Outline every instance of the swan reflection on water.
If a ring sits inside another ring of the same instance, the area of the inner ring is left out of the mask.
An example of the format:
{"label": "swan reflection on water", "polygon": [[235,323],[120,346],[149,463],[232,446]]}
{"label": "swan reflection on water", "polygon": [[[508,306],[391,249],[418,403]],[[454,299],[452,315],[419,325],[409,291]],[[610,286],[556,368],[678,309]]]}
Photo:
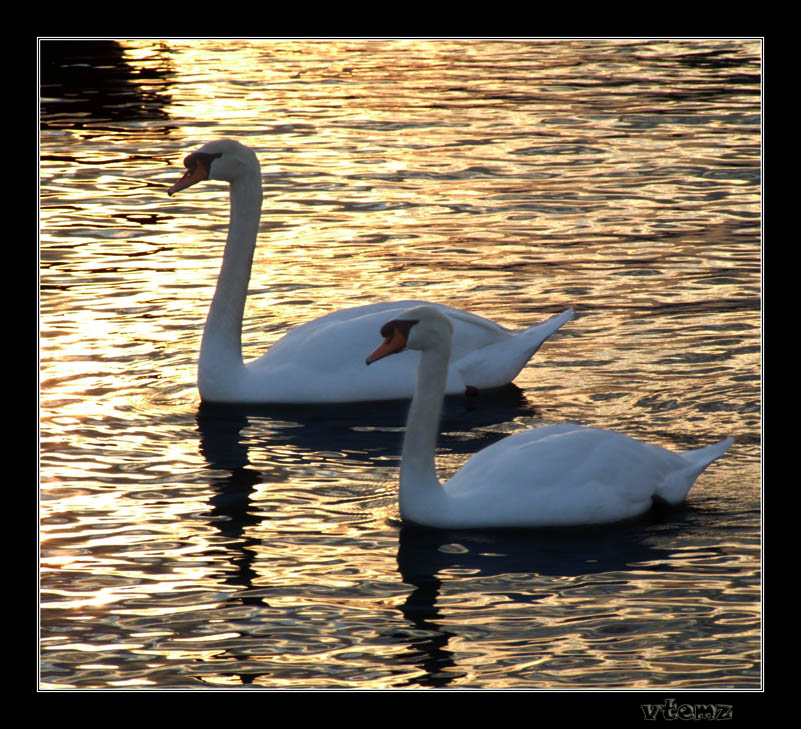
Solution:
{"label": "swan reflection on water", "polygon": [[[636,564],[646,571],[662,575],[668,572],[673,550],[653,546],[654,536],[650,528],[659,525],[660,543],[672,526],[653,514],[633,521],[621,529],[621,525],[562,529],[465,531],[428,529],[405,525],[399,530],[398,568],[403,582],[415,588],[398,608],[410,625],[408,631],[400,629],[393,632],[392,639],[408,645],[409,659],[418,663],[424,672],[411,684],[432,687],[444,687],[462,677],[463,673],[448,646],[451,639],[459,637],[458,631],[448,627],[457,618],[448,607],[437,604],[444,592],[448,594],[450,581],[458,584],[460,592],[470,592],[469,584],[475,580],[477,592],[482,592],[480,585],[491,582],[496,585],[494,599],[506,607],[515,606],[524,612],[526,621],[535,624],[542,619],[541,643],[543,652],[552,651],[549,635],[554,630],[538,612],[537,603],[547,604],[557,595],[575,590],[591,594],[593,590],[608,594],[611,589],[628,590],[630,578],[624,573]],[[523,579],[526,587],[517,592],[512,589],[516,579]],[[680,527],[680,521],[674,521],[674,530]]]}
{"label": "swan reflection on water", "polygon": [[[407,399],[372,402],[307,406],[272,404],[234,404],[200,403],[196,417],[201,453],[212,468],[233,469],[248,465],[247,445],[242,443],[241,432],[250,425],[258,425],[270,436],[259,443],[269,450],[270,444],[291,444],[308,453],[340,451],[345,457],[370,464],[373,453],[399,454],[409,406]],[[453,395],[445,398],[442,413],[443,434],[440,441],[455,453],[472,453],[478,443],[485,444],[501,438],[504,434],[484,433],[481,429],[511,421],[519,417],[538,417],[538,410],[515,384],[472,395]],[[469,432],[477,441],[450,434],[455,431]]]}

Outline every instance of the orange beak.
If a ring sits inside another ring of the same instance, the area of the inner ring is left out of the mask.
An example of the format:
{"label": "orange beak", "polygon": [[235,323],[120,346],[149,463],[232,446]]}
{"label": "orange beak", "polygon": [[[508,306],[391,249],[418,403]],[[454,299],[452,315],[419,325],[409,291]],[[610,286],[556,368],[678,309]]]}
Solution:
{"label": "orange beak", "polygon": [[183,176],[168,190],[168,195],[172,196],[175,193],[204,180],[208,179],[212,160],[220,155],[212,155],[199,152],[195,152],[186,157],[184,164],[187,169]]}
{"label": "orange beak", "polygon": [[407,337],[397,326],[392,326],[391,332],[377,349],[366,358],[366,364],[368,365],[378,360],[387,356],[401,351],[406,347]]}

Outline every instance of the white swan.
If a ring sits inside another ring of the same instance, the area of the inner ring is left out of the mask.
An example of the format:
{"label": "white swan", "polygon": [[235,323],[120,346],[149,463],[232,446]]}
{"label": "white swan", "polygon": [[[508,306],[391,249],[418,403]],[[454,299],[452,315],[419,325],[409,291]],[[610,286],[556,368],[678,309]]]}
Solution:
{"label": "white swan", "polygon": [[399,506],[402,519],[424,526],[439,528],[484,528],[562,526],[609,523],[641,515],[650,509],[654,502],[680,503],[700,473],[732,444],[731,438],[701,449],[677,453],[632,439],[620,433],[568,424],[546,426],[514,434],[473,455],[447,483],[441,485],[436,475],[435,449],[451,345],[452,324],[434,308],[419,305],[380,329],[385,340],[367,359],[367,365],[407,347],[421,351],[415,392],[409,412],[403,446],[400,474]]}
{"label": "white swan", "polygon": [[[253,150],[231,139],[211,142],[185,158],[186,174],[168,190],[170,195],[206,179],[227,181],[230,185],[230,215],[229,230],[219,277],[204,329],[198,366],[198,388],[203,401],[237,403],[325,403],[410,398],[414,390],[414,373],[408,362],[366,373],[357,353],[371,346],[372,334],[384,322],[419,302],[407,301],[374,304],[338,311],[302,325],[289,332],[257,360],[244,364],[241,346],[241,328],[261,212],[262,184],[259,162]],[[453,361],[447,379],[447,394],[464,393],[467,388],[485,389],[503,386],[513,380],[544,340],[572,317],[572,309],[525,330],[515,333],[477,315],[434,304],[451,319],[454,327]]]}

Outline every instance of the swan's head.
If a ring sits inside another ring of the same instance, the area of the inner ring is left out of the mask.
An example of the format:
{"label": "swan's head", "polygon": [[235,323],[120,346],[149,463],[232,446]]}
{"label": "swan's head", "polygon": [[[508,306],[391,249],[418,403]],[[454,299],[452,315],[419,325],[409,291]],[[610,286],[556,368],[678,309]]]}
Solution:
{"label": "swan's head", "polygon": [[198,150],[189,154],[184,161],[186,172],[168,191],[169,196],[204,180],[219,180],[231,183],[247,175],[255,173],[260,176],[260,170],[258,160],[254,152],[243,144],[231,139],[221,139],[206,144]]}
{"label": "swan's head", "polygon": [[381,329],[381,336],[385,338],[382,344],[365,360],[368,365],[386,356],[397,353],[405,349],[428,350],[449,345],[454,328],[449,318],[435,308],[428,306],[419,306],[405,312],[399,317],[383,325]]}

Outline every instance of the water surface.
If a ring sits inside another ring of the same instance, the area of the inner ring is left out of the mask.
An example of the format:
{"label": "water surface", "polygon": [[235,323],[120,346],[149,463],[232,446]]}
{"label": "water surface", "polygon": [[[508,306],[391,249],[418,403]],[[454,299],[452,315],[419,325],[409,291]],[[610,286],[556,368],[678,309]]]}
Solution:
{"label": "water surface", "polygon": [[[760,193],[760,43],[749,41],[142,41],[42,44],[40,158],[40,683],[46,689],[282,688],[391,689],[753,689],[761,686],[760,589]],[[476,311],[514,329],[574,306],[577,318],[548,341],[509,390],[491,397],[447,402],[438,462],[444,479],[473,452],[504,434],[544,423],[570,421],[618,430],[677,451],[735,436],[733,449],[698,480],[685,507],[666,517],[602,529],[510,533],[420,532],[400,527],[396,505],[398,461],[405,411],[403,403],[322,408],[212,408],[200,405],[194,382],[199,337],[219,266],[229,203],[224,185],[210,182],[168,199],[186,152],[223,135],[238,138],[258,151],[266,197],[243,334],[246,357],[255,357],[291,327],[334,309],[385,299],[422,298]]]}

